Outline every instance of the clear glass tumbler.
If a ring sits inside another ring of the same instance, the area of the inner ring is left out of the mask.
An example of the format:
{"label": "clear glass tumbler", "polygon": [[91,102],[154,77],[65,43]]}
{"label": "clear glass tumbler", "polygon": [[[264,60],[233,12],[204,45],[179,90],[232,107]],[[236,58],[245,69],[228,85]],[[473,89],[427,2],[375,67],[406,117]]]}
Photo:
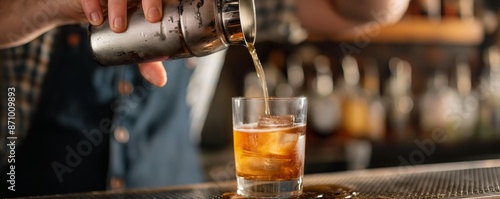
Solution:
{"label": "clear glass tumbler", "polygon": [[237,193],[245,197],[256,198],[287,198],[300,195],[302,192],[302,182],[304,167],[305,138],[307,114],[307,100],[305,97],[287,98],[270,98],[268,102],[269,110],[266,112],[266,104],[264,98],[247,98],[239,97],[232,99],[234,147],[237,184]]}

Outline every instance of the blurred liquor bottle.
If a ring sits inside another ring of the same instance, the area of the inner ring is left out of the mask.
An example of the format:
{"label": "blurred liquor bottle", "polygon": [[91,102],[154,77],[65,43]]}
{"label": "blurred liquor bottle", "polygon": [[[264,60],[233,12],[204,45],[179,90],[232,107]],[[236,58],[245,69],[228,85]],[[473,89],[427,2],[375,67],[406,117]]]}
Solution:
{"label": "blurred liquor bottle", "polygon": [[412,0],[414,1],[410,1],[408,8],[405,14],[405,17],[420,17],[424,16],[423,8],[422,8],[420,0]]}
{"label": "blurred liquor bottle", "polygon": [[412,0],[414,1],[410,1],[409,7],[408,7],[406,15],[408,17],[424,17],[428,18],[429,21],[432,21],[437,22],[441,20],[442,12],[442,0]]}
{"label": "blurred liquor bottle", "polygon": [[368,100],[368,136],[371,140],[376,141],[383,141],[386,137],[386,126],[385,122],[386,118],[386,109],[380,95],[380,82],[379,69],[375,59],[366,59],[364,69],[363,89]]}
{"label": "blurred liquor bottle", "polygon": [[459,136],[457,131],[459,123],[458,118],[462,116],[458,113],[461,105],[459,96],[457,91],[449,87],[449,82],[448,75],[444,72],[438,69],[435,72],[434,76],[428,80],[426,91],[422,96],[420,103],[420,127],[422,135],[426,138],[432,138],[432,135],[437,131],[444,132],[447,134],[448,140],[457,140]]}
{"label": "blurred liquor bottle", "polygon": [[[304,95],[305,74],[304,69],[302,58],[297,54],[293,54],[287,58],[287,68],[286,68],[288,87],[288,92],[291,92],[290,96],[300,96]],[[281,88],[278,90],[285,90],[285,88]]]}
{"label": "blurred liquor bottle", "polygon": [[437,22],[441,21],[442,17],[443,9],[443,4],[442,0],[420,0],[420,2],[425,14],[428,18],[429,21],[433,22]]}
{"label": "blurred liquor bottle", "polygon": [[458,110],[450,116],[455,120],[453,120],[456,130],[456,139],[462,141],[471,139],[475,132],[474,128],[478,121],[479,103],[479,99],[474,93],[472,88],[471,71],[470,65],[468,64],[468,60],[464,59],[458,59],[457,62],[455,77],[455,90],[458,94],[459,100],[460,105]]}
{"label": "blurred liquor bottle", "polygon": [[310,115],[310,123],[315,133],[321,136],[329,136],[333,134],[338,130],[341,119],[340,117],[341,113],[340,101],[338,97],[338,93],[335,92],[334,83],[330,60],[327,56],[319,55],[313,59],[313,63],[316,74],[312,82],[312,87],[310,95],[309,111]]}
{"label": "blurred liquor bottle", "polygon": [[443,0],[442,3],[442,10],[443,18],[458,18],[459,16],[460,8],[460,4],[459,0]]}
{"label": "blurred liquor bottle", "polygon": [[369,114],[369,106],[368,101],[361,88],[359,84],[360,80],[360,74],[357,60],[351,56],[347,56],[342,59],[342,65],[344,80],[341,84],[342,90],[342,115],[341,128],[342,134],[348,137],[353,138],[369,138],[368,122]]}
{"label": "blurred liquor bottle", "polygon": [[385,93],[387,112],[387,128],[391,139],[402,142],[407,142],[414,138],[416,133],[412,127],[411,119],[411,115],[414,108],[414,102],[411,87],[412,82],[411,67],[408,62],[397,58],[392,58],[389,62],[389,68],[391,73],[386,86],[386,95]]}
{"label": "blurred liquor bottle", "polygon": [[473,20],[474,18],[474,0],[444,0],[442,6],[443,4],[443,17],[448,19],[455,18],[465,21]]}
{"label": "blurred liquor bottle", "polygon": [[485,60],[486,66],[484,71],[480,80],[478,91],[478,95],[480,99],[480,108],[478,128],[478,134],[479,138],[486,140],[496,139],[500,139],[500,50],[495,46],[491,46],[485,54]]}
{"label": "blurred liquor bottle", "polygon": [[470,20],[474,18],[474,0],[415,0],[410,2],[409,7],[407,11],[407,16],[412,17],[427,17],[429,21],[434,22],[438,22],[444,19],[459,19],[463,21]]}

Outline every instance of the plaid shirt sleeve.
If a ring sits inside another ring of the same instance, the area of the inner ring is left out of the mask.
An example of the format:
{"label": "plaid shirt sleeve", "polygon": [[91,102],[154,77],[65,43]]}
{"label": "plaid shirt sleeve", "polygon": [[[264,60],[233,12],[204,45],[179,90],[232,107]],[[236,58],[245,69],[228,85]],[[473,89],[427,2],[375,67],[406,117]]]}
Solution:
{"label": "plaid shirt sleeve", "polygon": [[[4,159],[8,154],[8,149],[6,145],[8,141],[6,138],[10,136],[14,136],[17,138],[16,143],[22,141],[25,136],[30,125],[30,120],[35,110],[41,91],[42,84],[47,70],[50,57],[51,49],[57,30],[52,30],[29,43],[21,46],[0,50],[0,88],[2,94],[0,100],[0,110],[2,110],[0,116],[0,161],[0,167],[5,163]],[[8,134],[7,119],[7,93],[9,87],[15,89],[15,106],[14,117],[15,127],[13,135]]]}
{"label": "plaid shirt sleeve", "polygon": [[300,22],[296,14],[296,0],[256,0],[255,2],[257,18],[257,41],[274,41],[296,43],[303,41],[307,36],[306,31],[300,26]]}

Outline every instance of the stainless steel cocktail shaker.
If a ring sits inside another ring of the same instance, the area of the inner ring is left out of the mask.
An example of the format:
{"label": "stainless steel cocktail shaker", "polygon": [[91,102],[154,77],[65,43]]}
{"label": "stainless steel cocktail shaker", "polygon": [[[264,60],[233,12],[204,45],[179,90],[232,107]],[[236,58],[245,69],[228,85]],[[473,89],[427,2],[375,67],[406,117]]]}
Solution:
{"label": "stainless steel cocktail shaker", "polygon": [[254,43],[256,31],[255,9],[254,0],[181,0],[173,2],[164,2],[163,18],[160,22],[152,23],[146,21],[142,8],[137,8],[133,13],[129,14],[129,27],[124,33],[115,33],[109,27],[108,20],[99,26],[89,26],[90,47],[96,61],[105,66],[111,66],[190,57],[195,56],[204,56],[224,49],[231,45],[245,45],[249,43]]}

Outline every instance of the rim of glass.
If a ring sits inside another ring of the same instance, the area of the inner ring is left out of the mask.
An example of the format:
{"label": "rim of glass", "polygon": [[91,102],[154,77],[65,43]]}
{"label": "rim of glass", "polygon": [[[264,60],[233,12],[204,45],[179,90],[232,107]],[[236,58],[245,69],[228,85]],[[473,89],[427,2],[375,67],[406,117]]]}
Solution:
{"label": "rim of glass", "polygon": [[[267,100],[273,101],[288,100],[304,100],[308,98],[304,96],[299,96],[301,97],[271,97]],[[265,98],[263,97],[232,97],[232,100],[265,100]]]}

